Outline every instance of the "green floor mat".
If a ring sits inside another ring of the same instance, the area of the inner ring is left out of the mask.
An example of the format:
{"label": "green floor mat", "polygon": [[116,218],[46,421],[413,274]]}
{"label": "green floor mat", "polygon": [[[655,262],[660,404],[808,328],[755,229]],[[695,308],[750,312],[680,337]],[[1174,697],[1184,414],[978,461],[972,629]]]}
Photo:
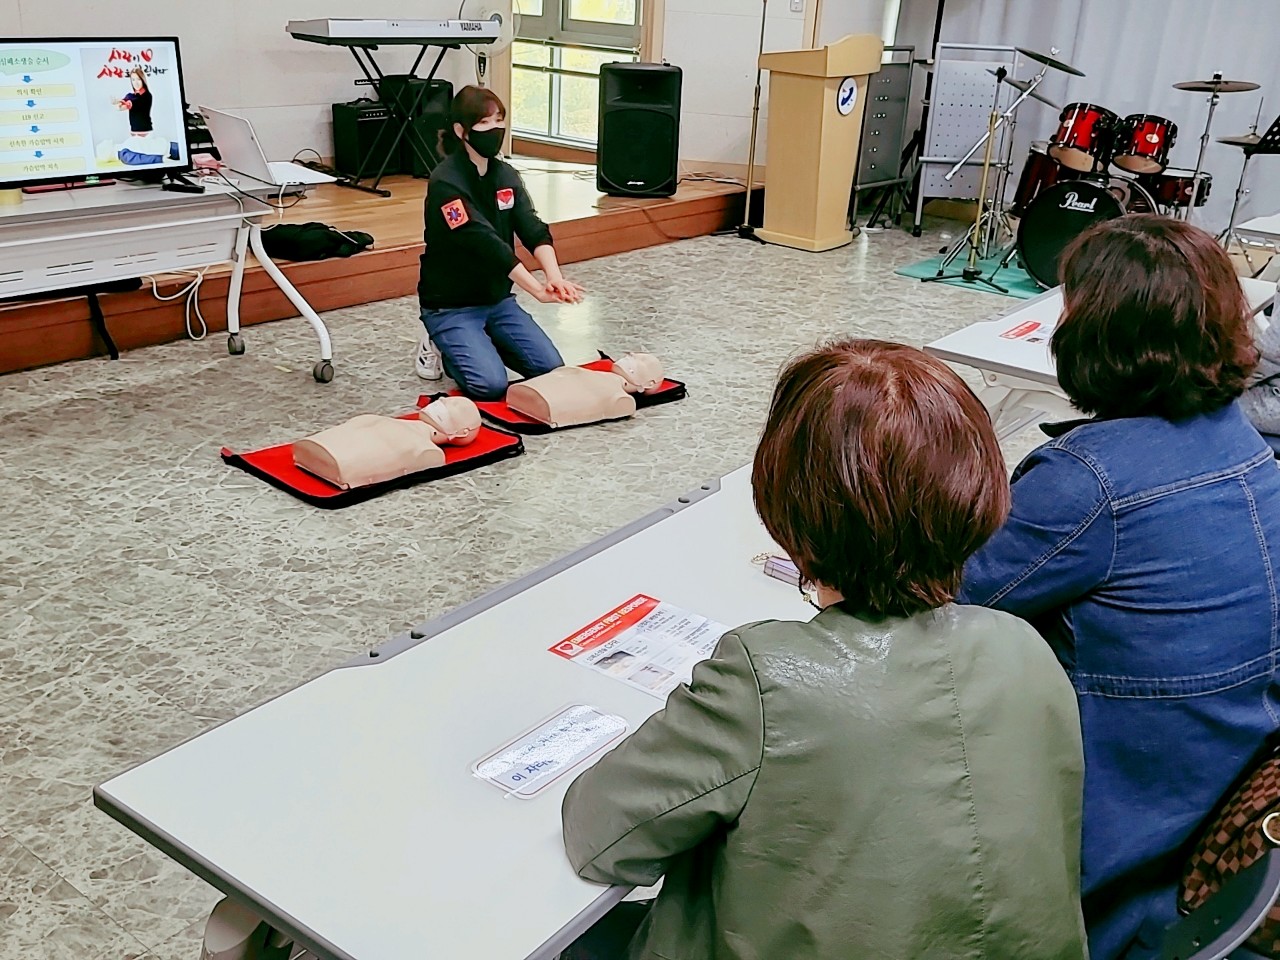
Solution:
{"label": "green floor mat", "polygon": [[[1007,296],[1018,299],[1028,299],[1044,292],[1043,288],[1026,273],[1015,261],[996,275],[993,281],[1008,291]],[[935,276],[944,257],[940,255],[898,268],[894,272],[899,275],[916,279],[921,279]],[[1000,295],[1000,291],[980,282],[969,283],[958,277],[939,282]],[[999,261],[997,257],[978,261],[978,266],[984,278],[990,278]],[[950,264],[946,272],[958,274],[967,261],[962,255]]]}

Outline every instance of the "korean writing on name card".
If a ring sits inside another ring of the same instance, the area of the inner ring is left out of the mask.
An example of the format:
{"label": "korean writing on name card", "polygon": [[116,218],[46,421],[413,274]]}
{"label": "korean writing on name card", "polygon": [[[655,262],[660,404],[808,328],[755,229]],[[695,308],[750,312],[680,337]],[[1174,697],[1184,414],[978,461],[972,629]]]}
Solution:
{"label": "korean writing on name card", "polygon": [[576,766],[620,739],[629,730],[625,718],[603,712],[593,707],[578,704],[567,707],[529,732],[502,747],[473,766],[475,775],[512,795],[526,799],[535,796]]}
{"label": "korean writing on name card", "polygon": [[680,684],[690,681],[694,666],[711,655],[720,639],[729,629],[723,624],[644,595],[638,595],[549,649],[554,654],[616,678],[659,699],[665,699]]}

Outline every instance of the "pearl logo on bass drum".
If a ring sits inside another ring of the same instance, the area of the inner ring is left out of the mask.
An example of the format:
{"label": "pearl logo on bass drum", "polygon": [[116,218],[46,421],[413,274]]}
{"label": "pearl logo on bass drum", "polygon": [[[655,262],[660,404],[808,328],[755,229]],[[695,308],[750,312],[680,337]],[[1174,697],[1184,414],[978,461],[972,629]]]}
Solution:
{"label": "pearl logo on bass drum", "polygon": [[1059,282],[1059,261],[1062,253],[1071,241],[1095,223],[1122,216],[1125,212],[1122,203],[1105,186],[1084,181],[1069,181],[1048,187],[1035,196],[1024,210],[1018,229],[1017,246],[1024,268],[1046,290]]}
{"label": "pearl logo on bass drum", "polygon": [[1097,197],[1087,202],[1080,201],[1078,192],[1071,191],[1067,195],[1059,208],[1082,212],[1096,213]]}

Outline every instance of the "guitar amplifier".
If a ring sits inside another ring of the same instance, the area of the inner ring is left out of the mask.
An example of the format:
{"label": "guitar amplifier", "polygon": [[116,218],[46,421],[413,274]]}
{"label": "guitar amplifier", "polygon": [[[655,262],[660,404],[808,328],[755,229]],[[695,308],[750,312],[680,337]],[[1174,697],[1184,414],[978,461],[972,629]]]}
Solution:
{"label": "guitar amplifier", "polygon": [[[353,178],[359,175],[370,177],[377,176],[388,153],[395,132],[390,111],[386,105],[372,100],[363,98],[345,103],[332,104],[334,167],[344,175]],[[405,172],[399,150],[388,161],[384,172],[388,175]],[[373,155],[376,143],[378,155]]]}

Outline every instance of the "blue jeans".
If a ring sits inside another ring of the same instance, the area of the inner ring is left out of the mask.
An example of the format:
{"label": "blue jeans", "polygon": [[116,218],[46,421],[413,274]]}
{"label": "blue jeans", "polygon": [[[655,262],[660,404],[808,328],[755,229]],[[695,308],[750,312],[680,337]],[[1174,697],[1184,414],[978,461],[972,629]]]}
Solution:
{"label": "blue jeans", "polygon": [[441,352],[445,373],[456,382],[464,394],[475,400],[499,400],[505,395],[508,384],[507,366],[526,378],[539,376],[564,365],[561,355],[542,329],[517,302],[513,295],[494,305],[448,309],[421,309],[421,319],[434,344]]}

